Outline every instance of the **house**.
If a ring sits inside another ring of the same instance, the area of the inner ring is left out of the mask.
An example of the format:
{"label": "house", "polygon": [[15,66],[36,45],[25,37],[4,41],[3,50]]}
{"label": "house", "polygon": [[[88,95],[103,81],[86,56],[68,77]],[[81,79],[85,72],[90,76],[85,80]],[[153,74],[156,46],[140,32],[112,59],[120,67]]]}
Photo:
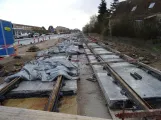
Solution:
{"label": "house", "polygon": [[59,26],[58,25],[55,29],[58,34],[65,34],[70,33],[70,29],[65,27]]}
{"label": "house", "polygon": [[111,28],[115,23],[119,22],[122,18],[128,18],[130,20],[134,21],[136,29],[137,28],[138,28],[143,24],[146,22],[152,23],[153,22],[161,23],[161,0],[125,0],[127,1],[120,2],[117,7],[116,10],[110,18],[109,27],[110,25],[110,30],[113,28]]}
{"label": "house", "polygon": [[148,18],[146,17],[151,16],[157,14],[161,14],[161,0],[128,0],[126,1],[120,2],[116,10],[112,16],[112,20],[113,19],[120,17],[119,18],[124,16],[128,16],[139,20],[140,18],[140,20],[144,20],[144,18]]}
{"label": "house", "polygon": [[25,34],[32,33],[34,29],[35,30],[40,30],[44,29],[41,27],[28,25],[20,24],[13,23],[13,28],[15,37],[16,36],[20,36],[18,35]]}

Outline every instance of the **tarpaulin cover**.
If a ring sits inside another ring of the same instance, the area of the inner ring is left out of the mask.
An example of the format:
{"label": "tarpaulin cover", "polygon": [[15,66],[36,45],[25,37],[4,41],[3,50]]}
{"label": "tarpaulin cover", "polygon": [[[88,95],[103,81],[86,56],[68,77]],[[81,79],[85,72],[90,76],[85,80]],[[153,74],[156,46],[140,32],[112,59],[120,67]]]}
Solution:
{"label": "tarpaulin cover", "polygon": [[59,43],[55,46],[43,51],[38,52],[37,55],[38,56],[42,56],[47,55],[51,56],[56,53],[62,53],[71,54],[69,55],[74,54],[79,54],[83,52],[81,51],[80,50],[78,46],[82,44],[80,40],[77,38],[76,40],[76,37],[68,37],[70,38],[63,39],[63,41]]}
{"label": "tarpaulin cover", "polygon": [[8,82],[13,79],[19,77],[24,78],[22,79],[31,81],[35,80],[48,81],[52,81],[60,75],[64,76],[65,78],[70,80],[79,78],[76,76],[78,75],[77,71],[78,71],[76,66],[74,66],[71,62],[66,59],[56,59],[53,57],[49,58],[47,58],[43,60],[34,60],[28,63],[23,67],[21,71],[13,75],[9,76],[4,80],[7,82]]}

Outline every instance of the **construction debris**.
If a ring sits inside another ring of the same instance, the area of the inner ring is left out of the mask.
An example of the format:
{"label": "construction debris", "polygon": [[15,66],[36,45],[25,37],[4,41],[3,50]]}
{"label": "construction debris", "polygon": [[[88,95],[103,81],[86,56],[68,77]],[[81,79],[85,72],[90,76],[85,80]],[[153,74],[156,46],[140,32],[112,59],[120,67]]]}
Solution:
{"label": "construction debris", "polygon": [[0,71],[4,66],[0,64]]}
{"label": "construction debris", "polygon": [[14,59],[21,59],[23,57],[19,56],[14,56]]}
{"label": "construction debris", "polygon": [[27,52],[36,52],[40,50],[39,47],[35,46],[31,46],[28,50]]}
{"label": "construction debris", "polygon": [[93,78],[87,78],[86,80],[93,82],[95,82],[97,81]]}

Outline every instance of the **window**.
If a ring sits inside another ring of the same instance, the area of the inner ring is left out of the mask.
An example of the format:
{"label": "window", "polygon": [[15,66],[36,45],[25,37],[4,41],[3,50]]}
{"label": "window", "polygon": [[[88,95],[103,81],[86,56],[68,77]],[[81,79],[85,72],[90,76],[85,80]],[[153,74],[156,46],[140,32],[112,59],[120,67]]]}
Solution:
{"label": "window", "polygon": [[137,6],[134,6],[131,11],[132,11],[132,12],[136,10]]}
{"label": "window", "polygon": [[159,19],[159,23],[161,23],[161,19]]}
{"label": "window", "polygon": [[151,3],[150,2],[149,9],[150,9],[154,7],[155,3],[155,2]]}

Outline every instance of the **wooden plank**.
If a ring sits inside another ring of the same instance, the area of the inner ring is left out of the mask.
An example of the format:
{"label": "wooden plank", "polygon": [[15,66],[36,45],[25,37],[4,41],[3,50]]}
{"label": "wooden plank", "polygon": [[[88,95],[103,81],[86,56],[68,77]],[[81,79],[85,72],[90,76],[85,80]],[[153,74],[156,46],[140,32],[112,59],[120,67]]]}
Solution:
{"label": "wooden plank", "polygon": [[48,112],[44,111],[30,110],[19,108],[5,107],[1,106],[0,109],[0,120],[111,120],[109,119],[95,118],[82,116],[74,115],[64,114],[60,113]]}

